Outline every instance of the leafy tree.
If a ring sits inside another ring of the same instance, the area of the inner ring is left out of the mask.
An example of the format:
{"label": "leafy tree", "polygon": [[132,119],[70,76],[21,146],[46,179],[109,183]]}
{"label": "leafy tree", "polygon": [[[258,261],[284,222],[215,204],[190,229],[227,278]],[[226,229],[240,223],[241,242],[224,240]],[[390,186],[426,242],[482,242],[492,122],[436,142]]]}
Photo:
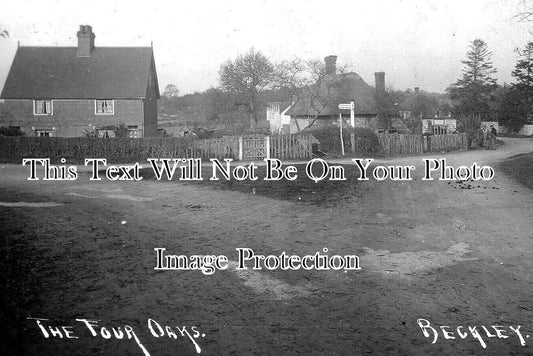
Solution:
{"label": "leafy tree", "polygon": [[259,115],[259,110],[261,102],[260,94],[272,84],[273,80],[274,67],[267,57],[260,52],[251,48],[246,54],[240,55],[233,61],[228,61],[221,65],[219,73],[221,86],[224,91],[236,94],[240,103],[246,110],[248,116],[251,131],[255,131]]}
{"label": "leafy tree", "polygon": [[519,57],[512,75],[518,81],[507,89],[503,97],[502,104],[499,113],[499,117],[502,124],[513,131],[517,131],[533,117],[533,42],[529,42],[523,50],[517,49]]}
{"label": "leafy tree", "polygon": [[498,115],[499,120],[502,125],[515,132],[519,131],[522,126],[527,122],[527,113],[523,104],[522,93],[514,86],[504,88],[506,89]]}
{"label": "leafy tree", "polygon": [[168,84],[165,88],[163,95],[165,97],[175,97],[179,96],[179,91],[176,85],[172,84]]}
{"label": "leafy tree", "polygon": [[456,105],[456,112],[461,115],[489,114],[489,103],[491,100],[491,95],[496,86],[496,80],[492,77],[496,72],[491,61],[492,52],[489,51],[486,43],[480,39],[476,39],[470,44],[470,49],[467,53],[467,59],[461,62],[465,65],[462,77],[450,89],[450,94],[452,99]]}
{"label": "leafy tree", "polygon": [[389,89],[381,93],[376,92],[375,96],[376,100],[377,117],[381,128],[388,129],[392,129],[392,118],[399,116],[399,104],[403,99],[403,93],[401,92]]}
{"label": "leafy tree", "polygon": [[512,73],[512,76],[516,78],[517,82],[515,85],[516,89],[521,93],[522,100],[526,110],[531,115],[533,107],[533,42],[529,42],[523,50],[517,49],[517,52],[519,56],[515,69]]}

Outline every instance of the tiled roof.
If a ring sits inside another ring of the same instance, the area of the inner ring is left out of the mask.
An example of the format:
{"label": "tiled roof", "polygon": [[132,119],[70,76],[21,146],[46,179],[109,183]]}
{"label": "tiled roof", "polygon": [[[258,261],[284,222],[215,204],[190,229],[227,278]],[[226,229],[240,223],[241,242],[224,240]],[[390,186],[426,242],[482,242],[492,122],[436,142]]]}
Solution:
{"label": "tiled roof", "polygon": [[124,99],[142,98],[146,97],[150,67],[155,67],[152,47],[98,47],[93,50],[90,57],[76,57],[76,47],[19,47],[16,54],[1,95],[1,99],[89,99],[93,98]]}

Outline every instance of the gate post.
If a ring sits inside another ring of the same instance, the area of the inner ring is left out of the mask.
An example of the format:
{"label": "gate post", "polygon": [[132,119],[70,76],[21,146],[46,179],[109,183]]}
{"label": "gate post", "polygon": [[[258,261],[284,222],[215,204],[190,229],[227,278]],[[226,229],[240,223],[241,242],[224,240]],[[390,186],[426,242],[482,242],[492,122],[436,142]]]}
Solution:
{"label": "gate post", "polygon": [[243,135],[239,136],[239,153],[238,158],[241,162],[243,159],[243,136],[241,136]]}
{"label": "gate post", "polygon": [[270,159],[270,137],[268,134],[265,138],[265,157],[266,159]]}

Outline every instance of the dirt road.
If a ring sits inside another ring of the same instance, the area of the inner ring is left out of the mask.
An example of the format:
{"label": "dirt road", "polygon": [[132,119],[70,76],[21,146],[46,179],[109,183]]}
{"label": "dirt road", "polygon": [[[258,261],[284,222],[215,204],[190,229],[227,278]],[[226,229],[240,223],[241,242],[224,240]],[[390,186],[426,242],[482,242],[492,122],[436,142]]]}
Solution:
{"label": "dirt road", "polygon": [[[499,171],[497,163],[512,155],[533,152],[533,140],[507,138],[505,146],[495,151],[473,151],[443,154],[450,165],[490,165],[496,168],[494,180],[465,183],[420,180],[421,157],[406,157],[387,160],[382,164],[417,165],[414,181],[357,182],[353,197],[327,206],[271,198],[257,194],[215,189],[209,186],[144,180],[140,182],[90,182],[84,173],[74,182],[27,181],[27,168],[16,165],[2,165],[0,172],[0,213],[2,242],[2,302],[7,306],[1,331],[10,354],[77,354],[188,355],[196,354],[195,342],[205,355],[289,354],[316,355],[400,354],[407,355],[532,354],[533,334],[533,192]],[[237,271],[233,267],[207,276],[198,271],[155,271],[156,251],[159,247],[180,255],[226,255],[234,262],[237,248],[248,247],[261,254],[313,254],[327,247],[330,254],[359,255],[361,271]],[[51,319],[41,323],[68,326],[78,339],[54,337],[45,338],[36,321],[27,317]],[[95,327],[98,336],[93,336],[82,318],[100,320],[99,326],[122,327],[125,336],[120,341]],[[439,334],[433,345],[434,332],[428,327],[426,338],[416,320],[425,318]],[[177,339],[160,336],[158,327],[172,326]],[[175,330],[186,326],[192,337]],[[479,329],[479,337],[474,337],[468,326]],[[492,326],[501,326],[502,338]],[[39,203],[32,206],[13,203]],[[133,332],[125,333],[127,324]]]}

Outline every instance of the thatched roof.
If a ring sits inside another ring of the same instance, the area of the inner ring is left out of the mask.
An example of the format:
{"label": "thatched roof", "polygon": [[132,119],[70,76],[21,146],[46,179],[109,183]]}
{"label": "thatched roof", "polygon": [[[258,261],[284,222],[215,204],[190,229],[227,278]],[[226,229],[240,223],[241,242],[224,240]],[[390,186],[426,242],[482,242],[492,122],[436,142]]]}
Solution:
{"label": "thatched roof", "polygon": [[329,116],[341,114],[349,114],[349,110],[341,110],[337,108],[340,103],[346,103],[355,102],[355,111],[356,115],[376,115],[376,111],[375,89],[369,85],[355,72],[341,74],[329,75],[323,78],[322,82],[311,87],[304,91],[301,98],[298,98],[293,106],[287,113],[287,115],[296,116]]}

